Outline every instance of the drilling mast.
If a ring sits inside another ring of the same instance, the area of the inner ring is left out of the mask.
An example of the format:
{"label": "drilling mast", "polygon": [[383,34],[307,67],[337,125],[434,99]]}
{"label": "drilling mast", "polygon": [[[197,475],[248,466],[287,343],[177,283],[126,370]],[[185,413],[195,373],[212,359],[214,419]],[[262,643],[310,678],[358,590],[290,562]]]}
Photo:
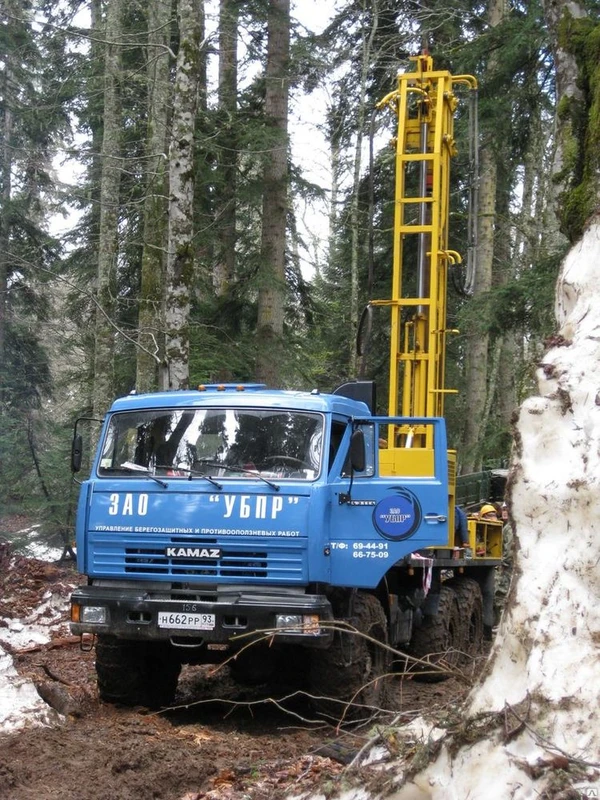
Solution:
{"label": "drilling mast", "polygon": [[[371,306],[390,306],[391,316],[389,399],[388,410],[389,416],[443,417],[445,395],[456,391],[445,387],[446,338],[453,332],[446,328],[448,266],[462,261],[460,254],[448,247],[450,176],[450,161],[457,153],[454,137],[454,115],[459,102],[453,88],[459,84],[476,91],[477,79],[468,75],[453,76],[448,71],[434,70],[432,58],[426,53],[411,58],[415,65],[415,71],[398,74],[398,87],[379,102],[378,108],[390,107],[397,117],[397,133],[395,139],[395,177],[393,263],[391,298],[382,300],[371,300]],[[387,448],[430,448],[431,426],[389,426]]]}

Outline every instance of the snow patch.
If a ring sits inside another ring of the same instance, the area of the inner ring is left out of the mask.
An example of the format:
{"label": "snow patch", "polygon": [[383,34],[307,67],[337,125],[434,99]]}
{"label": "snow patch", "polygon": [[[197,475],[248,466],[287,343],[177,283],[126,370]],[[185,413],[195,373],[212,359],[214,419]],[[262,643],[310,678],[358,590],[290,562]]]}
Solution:
{"label": "snow patch", "polygon": [[[9,646],[18,650],[33,645],[45,644],[51,640],[53,632],[68,634],[68,626],[64,621],[64,613],[69,603],[69,598],[48,590],[43,595],[40,603],[32,612],[21,618],[0,617],[0,734],[9,733],[22,728],[33,726],[54,725],[60,723],[63,717],[45,703],[39,695],[33,683],[20,677],[14,666],[13,659],[5,648]],[[28,547],[22,545],[18,548],[21,553],[30,551],[36,554],[35,559],[51,561],[57,558],[55,549],[44,547],[34,543]],[[32,532],[35,527],[18,532],[20,535]]]}
{"label": "snow patch", "polygon": [[52,709],[43,701],[32,683],[20,677],[14,667],[13,660],[0,645],[0,733],[10,733],[18,729],[25,727],[56,724],[62,719],[58,713]]}
{"label": "snow patch", "polygon": [[600,258],[600,226],[595,222],[565,260],[559,284],[557,312],[564,342],[545,355],[540,372],[540,389],[546,396],[531,398],[523,404],[517,428],[517,448],[512,495],[512,510],[519,547],[514,564],[518,577],[515,602],[505,617],[493,654],[494,670],[473,698],[471,712],[502,708],[505,702],[516,703],[528,693],[549,702],[547,735],[574,755],[591,759],[600,749],[600,728],[591,724],[583,736],[579,726],[586,727],[587,710],[596,707],[600,667],[597,654],[600,637],[600,577],[597,570],[600,533],[600,376],[597,366],[600,360],[600,309],[597,299],[597,264]]}
{"label": "snow patch", "polygon": [[464,800],[468,797],[472,800],[489,800],[489,798],[512,798],[512,800],[524,800],[533,796],[532,791],[533,781],[524,779],[522,771],[512,762],[507,762],[496,742],[487,739],[460,751],[453,760],[447,750],[443,749],[437,759],[429,768],[390,796],[390,800],[419,800],[426,798],[433,800]]}
{"label": "snow patch", "polygon": [[63,553],[63,549],[49,545],[44,540],[44,535],[39,524],[35,524],[21,529],[11,535],[11,544],[13,552],[18,553],[28,558],[33,558],[49,562],[59,561]]}

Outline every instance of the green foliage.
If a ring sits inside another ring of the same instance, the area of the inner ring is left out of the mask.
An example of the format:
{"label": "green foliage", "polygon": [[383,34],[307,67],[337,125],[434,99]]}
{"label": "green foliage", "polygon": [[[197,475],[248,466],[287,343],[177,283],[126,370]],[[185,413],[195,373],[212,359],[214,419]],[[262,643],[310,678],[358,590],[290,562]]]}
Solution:
{"label": "green foliage", "polygon": [[11,456],[2,459],[0,467],[0,505],[5,515],[13,513],[30,517],[42,526],[43,537],[47,540],[57,536],[62,538],[65,543],[69,540],[77,493],[72,481],[69,466],[71,426],[55,422],[56,409],[46,408],[42,411],[32,411],[3,416],[0,437],[0,450]]}
{"label": "green foliage", "polygon": [[61,507],[70,477],[61,456],[65,432],[55,425],[47,413],[55,387],[55,379],[50,367],[53,325],[52,277],[60,271],[60,246],[47,232],[47,219],[57,202],[52,164],[53,151],[70,135],[69,103],[73,100],[73,83],[68,79],[76,58],[65,49],[66,38],[59,25],[34,30],[31,20],[43,10],[38,2],[15,8],[8,4],[0,26],[0,45],[3,55],[0,65],[1,102],[0,127],[0,258],[2,269],[2,291],[0,315],[4,334],[3,351],[0,355],[0,502],[3,511],[30,513],[51,523],[50,528],[65,523],[66,509]]}
{"label": "green foliage", "polygon": [[[78,2],[47,6],[50,26],[35,31],[16,13],[0,29],[0,48],[15,57],[16,82],[13,174],[17,176],[10,200],[2,203],[2,222],[10,224],[10,248],[6,355],[3,359],[0,446],[15,456],[1,474],[0,502],[46,508],[54,519],[65,518],[54,498],[68,496],[68,421],[49,400],[67,393],[50,369],[43,323],[54,322],[52,300],[56,299],[69,323],[54,361],[67,361],[63,375],[78,409],[87,407],[91,381],[95,310],[93,284],[97,267],[99,164],[102,136],[104,52],[101,35],[93,35],[89,51],[74,43],[72,19]],[[191,383],[255,380],[255,344],[262,215],[264,153],[273,147],[273,133],[264,116],[267,0],[240,3],[240,83],[235,111],[219,109],[213,96],[202,97],[195,130],[195,292],[192,300],[190,369]],[[411,0],[379,0],[372,59],[368,66],[365,138],[374,104],[395,87],[396,70],[409,68],[408,55],[418,53],[426,37],[437,67],[478,76],[486,73],[491,54],[498,54],[496,70],[479,86],[481,133],[500,158],[498,205],[504,216],[500,229],[512,238],[519,225],[516,197],[522,187],[524,162],[536,133],[537,120],[552,115],[552,70],[539,2],[514,2],[505,20],[494,29],[486,23],[487,3],[462,0],[432,0],[424,6]],[[352,192],[350,172],[360,117],[357,100],[365,32],[371,31],[376,3],[351,0],[338,4],[330,26],[321,36],[293,27],[290,68],[292,93],[308,92],[326,83],[332,91],[326,126],[331,143],[340,149],[340,191],[328,259],[309,284],[302,275],[296,250],[302,247],[292,207],[299,200],[322,199],[328,192],[306,178],[290,157],[284,334],[279,365],[282,386],[328,390],[347,379],[351,352],[350,285]],[[490,351],[503,335],[516,331],[524,349],[514,367],[521,392],[531,391],[531,362],[553,325],[553,293],[559,258],[544,252],[544,230],[520,251],[512,250],[513,238],[496,261],[492,291],[476,300],[464,297],[462,271],[455,269],[448,299],[448,326],[463,332],[448,339],[447,386],[464,390],[466,332],[490,334]],[[115,377],[117,394],[128,393],[135,385],[135,343],[139,308],[147,154],[146,10],[143,5],[125,4],[121,94],[123,171],[120,190],[115,308]],[[598,169],[600,36],[594,23],[565,19],[565,40],[581,60],[585,106],[562,102],[559,113],[573,125],[565,166],[572,178],[572,190],[565,198],[564,227],[576,237],[592,208],[594,175]],[[362,172],[358,189],[359,307],[390,294],[394,197],[393,150],[385,147]],[[390,310],[377,307],[361,338],[363,375],[378,382],[379,412],[387,411]],[[465,254],[468,182],[467,113],[462,105],[455,127],[460,152],[452,167],[450,246]],[[217,292],[214,283],[215,265],[222,263],[221,216],[235,175],[235,265],[227,287]],[[85,171],[79,185],[64,195],[50,171],[53,151],[71,145],[71,125],[79,137],[71,152]],[[81,212],[80,220],[63,242],[64,253],[47,233],[47,215],[56,208]],[[483,436],[487,455],[507,452],[511,432],[493,415]],[[447,400],[450,442],[459,447],[462,422],[468,413],[461,394]],[[374,117],[377,140],[391,132],[384,114]],[[415,256],[406,253],[406,283],[415,282]],[[35,466],[28,431],[32,432],[39,463]],[[67,285],[52,281],[52,273],[67,279]],[[178,41],[174,24],[171,47],[176,52]]]}
{"label": "green foliage", "polygon": [[537,340],[541,341],[552,333],[555,327],[555,321],[553,312],[554,290],[562,253],[556,253],[542,258],[534,265],[511,278],[501,285],[463,305],[458,317],[458,325],[463,332],[472,335],[489,334],[496,337],[508,331],[518,331],[524,334],[535,331]]}

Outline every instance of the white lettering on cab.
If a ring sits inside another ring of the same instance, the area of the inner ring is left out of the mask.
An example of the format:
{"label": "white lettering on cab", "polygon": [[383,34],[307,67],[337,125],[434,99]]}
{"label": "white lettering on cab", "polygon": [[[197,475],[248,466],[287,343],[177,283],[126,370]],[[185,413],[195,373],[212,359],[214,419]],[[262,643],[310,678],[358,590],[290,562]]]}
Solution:
{"label": "white lettering on cab", "polygon": [[225,509],[224,519],[229,519],[235,517],[242,519],[265,519],[268,517],[275,520],[283,507],[283,498],[278,496],[270,498],[263,495],[258,496],[244,495],[224,495]]}
{"label": "white lettering on cab", "polygon": [[137,504],[134,509],[134,495],[130,493],[125,494],[123,497],[117,493],[110,494],[108,513],[113,516],[120,514],[127,516],[132,516],[135,514],[142,516],[147,515],[148,507],[148,495],[144,493],[137,495]]}

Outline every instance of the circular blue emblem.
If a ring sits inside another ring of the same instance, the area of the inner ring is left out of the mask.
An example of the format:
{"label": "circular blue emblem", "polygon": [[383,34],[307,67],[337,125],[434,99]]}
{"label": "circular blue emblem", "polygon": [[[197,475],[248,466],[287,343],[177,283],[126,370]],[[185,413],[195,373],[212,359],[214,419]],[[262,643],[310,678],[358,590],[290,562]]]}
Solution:
{"label": "circular blue emblem", "polygon": [[416,532],[421,521],[421,509],[418,499],[410,492],[403,488],[398,488],[397,493],[381,500],[376,506],[373,513],[373,521],[376,528],[384,538],[395,541],[401,541],[410,537]]}

